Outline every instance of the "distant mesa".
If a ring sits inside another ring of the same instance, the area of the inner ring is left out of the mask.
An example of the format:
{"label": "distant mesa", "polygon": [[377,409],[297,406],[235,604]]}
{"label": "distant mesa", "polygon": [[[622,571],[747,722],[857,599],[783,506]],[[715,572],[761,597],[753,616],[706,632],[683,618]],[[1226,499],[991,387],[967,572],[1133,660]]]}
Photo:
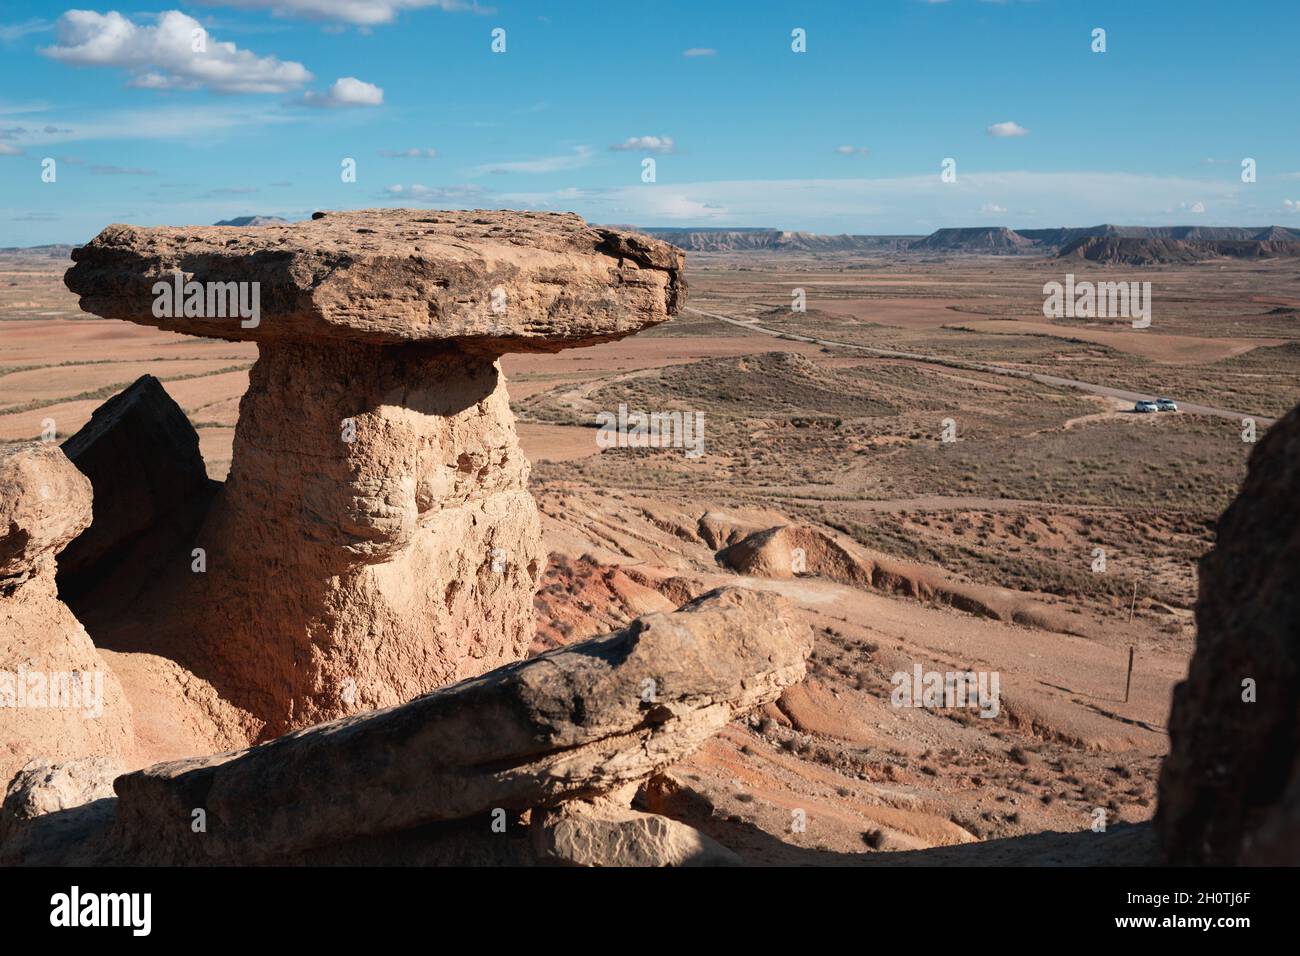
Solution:
{"label": "distant mesa", "polygon": [[1258,227],[1189,226],[1143,227],[1102,224],[1097,226],[1015,230],[1004,226],[944,227],[926,236],[841,234],[831,235],[766,228],[642,227],[638,230],[690,252],[857,252],[954,255],[1026,255],[1081,259],[1102,264],[1143,265],[1198,262],[1218,258],[1255,259],[1300,257],[1300,230],[1280,226]]}
{"label": "distant mesa", "polygon": [[951,228],[941,229],[922,239],[917,240],[908,245],[910,250],[924,251],[977,252],[997,254],[1017,254],[1027,252],[1041,252],[1041,246],[1033,240],[1005,227],[978,227],[974,228]]}
{"label": "distant mesa", "polygon": [[69,257],[74,246],[70,244],[51,244],[26,247],[6,247],[0,248],[0,254],[21,254],[31,256],[45,257],[62,260]]}
{"label": "distant mesa", "polygon": [[[1187,263],[1220,258],[1251,259],[1290,258],[1300,257],[1300,232],[1275,226],[1260,232],[1260,236],[1278,236],[1278,238],[1220,238],[1200,237],[1194,238],[1094,236],[1076,239],[1058,250],[1058,258],[1077,258],[1105,264],[1146,265],[1174,263]],[[1235,232],[1239,230],[1224,227],[1223,232]],[[1202,234],[1210,230],[1196,230]]]}
{"label": "distant mesa", "polygon": [[815,233],[786,231],[768,228],[741,228],[727,229],[682,227],[678,228],[641,228],[637,230],[690,252],[735,252],[758,251],[793,252],[883,251],[904,249],[916,236],[824,235]]}
{"label": "distant mesa", "polygon": [[[1000,226],[944,227],[924,236],[912,234],[827,234],[762,227],[712,227],[700,226],[650,227],[611,223],[603,228],[639,232],[691,253],[732,253],[817,254],[858,253],[893,256],[938,256],[961,255],[1031,256],[1075,259],[1105,265],[1137,266],[1194,263],[1225,258],[1251,260],[1300,257],[1300,229],[1281,226],[1122,226],[1104,223],[1096,226],[1016,229]],[[290,225],[293,221],[277,216],[249,215],[218,221],[215,226],[259,228]],[[68,258],[73,245],[47,245],[24,248],[3,248],[0,252],[58,259]]]}
{"label": "distant mesa", "polygon": [[213,224],[217,226],[254,227],[285,224],[290,221],[282,217],[254,215],[240,217],[219,221]]}
{"label": "distant mesa", "polygon": [[952,228],[939,230],[909,245],[909,251],[924,251],[973,254],[1027,254],[1081,259],[1102,264],[1143,265],[1196,262],[1218,258],[1256,259],[1300,256],[1300,230],[1278,226],[1264,227],[1224,227],[1202,226],[1128,227],[1104,224],[1095,227],[1013,230],[1003,227]]}

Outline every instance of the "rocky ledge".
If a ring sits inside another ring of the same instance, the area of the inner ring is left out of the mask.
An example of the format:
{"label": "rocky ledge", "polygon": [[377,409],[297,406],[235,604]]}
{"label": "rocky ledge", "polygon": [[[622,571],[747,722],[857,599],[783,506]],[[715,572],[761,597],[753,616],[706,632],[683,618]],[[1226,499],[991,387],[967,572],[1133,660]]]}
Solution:
{"label": "rocky ledge", "polygon": [[32,764],[13,780],[0,813],[0,862],[11,864],[112,863],[116,864],[459,863],[675,864],[739,862],[733,854],[683,823],[630,807],[639,789],[660,771],[690,754],[733,718],[776,699],[784,688],[802,679],[813,637],[780,597],[760,592],[720,588],[671,613],[647,614],[617,632],[497,669],[392,708],[321,724],[244,751],[170,762],[114,778],[115,767],[108,761],[85,760],[56,765]]}

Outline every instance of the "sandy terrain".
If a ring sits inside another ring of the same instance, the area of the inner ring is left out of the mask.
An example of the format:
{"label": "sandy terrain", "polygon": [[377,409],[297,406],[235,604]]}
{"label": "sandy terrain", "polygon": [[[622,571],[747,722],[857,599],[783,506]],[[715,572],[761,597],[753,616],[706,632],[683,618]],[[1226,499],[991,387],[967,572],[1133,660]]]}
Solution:
{"label": "sandy terrain", "polygon": [[[723,582],[780,591],[816,628],[810,679],[671,770],[674,792],[647,795],[759,863],[1138,862],[1150,858],[1149,821],[1172,685],[1183,675],[1192,645],[1197,558],[1212,544],[1213,520],[1237,489],[1249,449],[1231,415],[1275,416],[1300,400],[1300,332],[1293,269],[1273,263],[1152,270],[1156,323],[1145,333],[1042,319],[1042,283],[1060,277],[1061,265],[1027,259],[905,264],[847,258],[699,256],[690,260],[691,305],[733,321],[695,312],[629,340],[551,355],[510,355],[503,364],[552,559],[538,595],[538,649],[588,637]],[[12,269],[0,303],[0,441],[35,437],[49,417],[67,437],[118,387],[147,372],[157,376],[197,427],[210,476],[224,477],[253,347],[190,339],[123,323],[81,318],[52,267]],[[865,585],[828,572],[783,578],[739,575],[720,563],[706,528],[719,524],[746,532],[788,524],[812,529],[895,569],[888,582]],[[179,702],[203,691],[159,663],[114,653],[126,692],[145,718],[139,763],[230,744],[200,720],[178,725]],[[681,448],[597,448],[594,415],[619,407],[704,414],[705,455],[689,458]],[[1001,709],[989,719],[968,708],[893,707],[893,676],[923,670],[997,672]],[[1179,399],[1181,414],[1132,415],[1132,395]],[[789,312],[793,287],[807,290],[808,312]],[[1136,650],[1132,686],[1124,701],[1130,647]],[[1091,832],[1099,809],[1110,823],[1106,834]],[[941,355],[951,364],[908,358]]]}
{"label": "sandy terrain", "polygon": [[960,325],[978,333],[1034,333],[1094,343],[1154,361],[1169,364],[1203,364],[1237,356],[1256,348],[1281,345],[1291,340],[1274,338],[1201,338],[1190,336],[1155,333],[1145,330],[1124,329],[1122,323],[1110,323],[1105,327],[1064,327],[1046,322],[995,321],[965,322]]}

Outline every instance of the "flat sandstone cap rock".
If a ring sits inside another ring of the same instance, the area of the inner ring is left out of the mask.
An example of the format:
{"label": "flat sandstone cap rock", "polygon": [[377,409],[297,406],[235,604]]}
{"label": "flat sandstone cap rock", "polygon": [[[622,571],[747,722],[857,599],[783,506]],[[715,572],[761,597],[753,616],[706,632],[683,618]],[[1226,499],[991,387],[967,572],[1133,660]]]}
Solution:
{"label": "flat sandstone cap rock", "polygon": [[86,312],[179,332],[234,341],[351,341],[378,345],[450,341],[477,352],[551,351],[617,339],[670,319],[685,302],[684,253],[669,244],[632,232],[589,226],[577,215],[566,213],[377,209],[316,214],[312,221],[256,227],[138,227],[114,224],[72,254],[75,263],[64,278]]}

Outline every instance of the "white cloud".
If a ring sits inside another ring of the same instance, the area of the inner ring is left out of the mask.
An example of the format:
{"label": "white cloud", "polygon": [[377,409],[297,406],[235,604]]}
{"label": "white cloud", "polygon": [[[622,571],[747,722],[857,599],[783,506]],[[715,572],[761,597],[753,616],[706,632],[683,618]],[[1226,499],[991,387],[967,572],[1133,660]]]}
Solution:
{"label": "white cloud", "polygon": [[16,156],[22,154],[22,150],[16,147],[0,141],[0,155]]}
{"label": "white cloud", "polygon": [[630,137],[623,142],[611,145],[609,149],[617,151],[639,151],[665,153],[671,153],[674,149],[674,140],[670,137],[646,136]]}
{"label": "white cloud", "polygon": [[17,104],[0,102],[0,116],[10,116],[23,114],[40,113],[49,111],[50,107],[48,103],[43,101],[32,101],[32,102]]}
{"label": "white cloud", "polygon": [[685,57],[709,57],[717,55],[717,50],[713,48],[705,48],[695,47],[684,50],[682,54]]}
{"label": "white cloud", "polygon": [[238,107],[221,105],[97,111],[86,122],[60,117],[60,125],[46,124],[39,127],[14,127],[0,130],[0,139],[22,146],[35,146],[101,140],[143,139],[148,140],[192,140],[200,137],[211,140],[228,131],[242,130],[303,119],[302,111],[263,107]]}
{"label": "white cloud", "polygon": [[475,168],[476,173],[547,173],[570,170],[584,167],[590,164],[592,157],[592,149],[588,146],[582,145],[575,147],[571,154],[527,160],[483,165]]}
{"label": "white cloud", "polygon": [[986,133],[991,136],[1000,138],[1011,137],[1022,137],[1028,135],[1029,130],[1012,121],[997,123],[991,125],[986,128]]}
{"label": "white cloud", "polygon": [[97,175],[157,176],[156,171],[141,168],[102,164],[94,164],[89,167],[90,171]]}
{"label": "white cloud", "polygon": [[1192,203],[1182,202],[1178,204],[1178,210],[1188,212],[1195,214],[1201,214],[1206,212],[1206,207],[1202,201],[1197,201]]}
{"label": "white cloud", "polygon": [[479,201],[487,193],[483,186],[475,184],[462,184],[434,187],[428,187],[421,184],[402,185],[394,184],[385,188],[385,198],[415,201],[436,204],[460,204]]}
{"label": "white cloud", "polygon": [[842,155],[868,155],[871,151],[866,147],[857,147],[850,145],[843,145],[836,147],[836,152]]}
{"label": "white cloud", "polygon": [[403,150],[380,150],[379,155],[386,158],[434,158],[438,155],[435,149],[410,148]]}
{"label": "white cloud", "polygon": [[994,215],[1007,213],[1007,208],[995,203],[986,203],[980,207],[980,212],[983,214],[990,214]]}
{"label": "white cloud", "polygon": [[302,64],[240,50],[232,43],[215,41],[198,21],[174,9],[158,15],[156,26],[138,25],[114,10],[104,14],[82,10],[69,10],[57,22],[57,44],[40,50],[45,56],[73,66],[124,68],[132,77],[130,85],[158,89],[205,87],[221,93],[279,93],[298,88],[313,78]]}
{"label": "white cloud", "polygon": [[29,19],[9,24],[0,24],[0,42],[11,42],[31,34],[47,31],[53,27],[52,22],[44,19],[36,18]]}
{"label": "white cloud", "polygon": [[1300,201],[1288,199],[1284,199],[1283,204],[1284,208],[1291,212],[1300,212]]}
{"label": "white cloud", "polygon": [[383,91],[380,87],[353,77],[344,77],[336,80],[326,93],[309,92],[304,94],[303,101],[306,105],[325,108],[334,108],[358,106],[377,106],[383,104]]}
{"label": "white cloud", "polygon": [[450,12],[467,11],[482,13],[493,12],[490,8],[479,7],[476,3],[465,0],[198,0],[206,5],[225,6],[243,9],[270,10],[277,16],[333,21],[362,26],[370,26],[391,23],[401,11],[432,7]]}

